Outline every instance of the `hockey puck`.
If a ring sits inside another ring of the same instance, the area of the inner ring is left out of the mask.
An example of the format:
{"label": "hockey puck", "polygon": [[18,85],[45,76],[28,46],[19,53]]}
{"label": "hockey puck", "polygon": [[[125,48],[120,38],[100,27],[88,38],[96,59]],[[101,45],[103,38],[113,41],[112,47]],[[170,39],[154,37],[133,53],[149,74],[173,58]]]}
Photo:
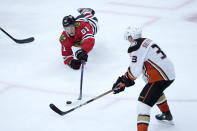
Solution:
{"label": "hockey puck", "polygon": [[66,104],[72,104],[72,101],[67,101]]}

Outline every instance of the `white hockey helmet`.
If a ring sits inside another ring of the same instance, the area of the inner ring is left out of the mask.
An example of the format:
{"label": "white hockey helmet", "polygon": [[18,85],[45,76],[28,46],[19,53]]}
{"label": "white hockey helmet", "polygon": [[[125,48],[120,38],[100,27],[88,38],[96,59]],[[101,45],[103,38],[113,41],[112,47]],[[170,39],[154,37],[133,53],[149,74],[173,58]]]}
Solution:
{"label": "white hockey helmet", "polygon": [[131,36],[132,36],[133,39],[137,39],[142,37],[142,30],[140,26],[131,26],[133,27],[129,26],[130,27],[126,28],[126,30],[124,34],[124,39],[127,40],[128,40],[128,37]]}

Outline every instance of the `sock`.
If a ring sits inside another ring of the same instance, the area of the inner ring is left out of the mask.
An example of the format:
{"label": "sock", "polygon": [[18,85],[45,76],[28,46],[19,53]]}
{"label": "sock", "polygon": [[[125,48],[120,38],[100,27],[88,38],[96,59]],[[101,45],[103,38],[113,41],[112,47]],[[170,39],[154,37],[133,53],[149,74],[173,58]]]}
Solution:
{"label": "sock", "polygon": [[138,115],[137,124],[137,130],[140,131],[147,131],[148,130],[148,126],[150,121],[150,116],[148,115]]}
{"label": "sock", "polygon": [[146,124],[138,124],[137,127],[137,131],[148,131],[148,125]]}
{"label": "sock", "polygon": [[156,103],[161,112],[165,112],[170,111],[166,98],[164,94],[158,99],[157,103]]}

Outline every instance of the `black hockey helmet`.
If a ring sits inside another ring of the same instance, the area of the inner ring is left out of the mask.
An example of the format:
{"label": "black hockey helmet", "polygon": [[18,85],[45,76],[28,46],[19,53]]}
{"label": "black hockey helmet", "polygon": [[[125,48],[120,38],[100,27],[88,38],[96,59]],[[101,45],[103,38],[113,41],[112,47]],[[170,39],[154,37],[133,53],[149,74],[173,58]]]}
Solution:
{"label": "black hockey helmet", "polygon": [[65,27],[66,27],[70,25],[75,23],[75,19],[74,16],[70,15],[64,17],[62,23],[64,28]]}

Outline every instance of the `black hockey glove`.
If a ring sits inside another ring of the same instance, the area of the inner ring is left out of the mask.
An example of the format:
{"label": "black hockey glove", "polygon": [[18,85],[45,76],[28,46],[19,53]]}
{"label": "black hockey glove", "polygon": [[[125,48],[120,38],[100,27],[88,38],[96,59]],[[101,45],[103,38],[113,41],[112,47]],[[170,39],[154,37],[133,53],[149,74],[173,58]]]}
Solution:
{"label": "black hockey glove", "polygon": [[116,94],[125,90],[125,84],[123,82],[121,77],[118,77],[117,81],[113,84],[112,91],[113,89],[113,94]]}
{"label": "black hockey glove", "polygon": [[113,85],[112,89],[114,94],[116,94],[125,90],[125,87],[127,87],[131,86],[135,84],[136,83],[127,77],[125,76],[121,76],[123,77],[119,77],[115,83]]}
{"label": "black hockey glove", "polygon": [[81,61],[79,60],[73,59],[69,61],[69,66],[73,69],[77,70],[80,69],[81,63]]}
{"label": "black hockey glove", "polygon": [[80,49],[76,51],[75,56],[76,56],[78,60],[85,60],[83,61],[87,62],[88,56],[86,52],[87,51],[82,50],[84,49]]}

